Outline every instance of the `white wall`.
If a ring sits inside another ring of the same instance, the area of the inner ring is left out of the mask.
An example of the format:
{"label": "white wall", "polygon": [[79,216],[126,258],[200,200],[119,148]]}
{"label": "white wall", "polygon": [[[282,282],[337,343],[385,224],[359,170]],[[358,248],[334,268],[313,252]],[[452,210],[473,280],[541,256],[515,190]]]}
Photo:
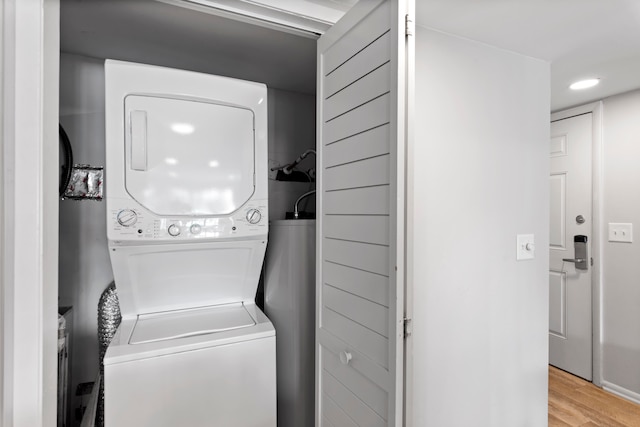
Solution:
{"label": "white wall", "polygon": [[[409,160],[413,175],[413,225],[409,224],[410,272],[413,276],[413,408],[411,414],[414,426],[487,427],[544,426],[547,422],[548,303],[548,198],[549,64],[485,45],[418,27],[416,35],[416,97],[415,142]],[[516,234],[535,234],[536,255],[534,260],[516,261]]]}
{"label": "white wall", "polygon": [[[94,381],[98,371],[97,306],[100,294],[113,279],[107,247],[106,232],[106,215],[104,203],[98,202],[65,200],[60,202],[60,249],[59,270],[60,306],[73,306],[74,316],[72,367],[72,391],[78,383]],[[105,162],[104,117],[104,71],[102,59],[62,53],[60,68],[60,120],[70,138],[74,153],[74,162],[102,166]],[[269,157],[272,164],[288,164],[308,148],[315,148],[315,96],[269,89]],[[307,190],[310,184],[269,181],[270,201],[270,219],[283,219],[286,210],[292,210],[294,199]],[[314,160],[312,155],[301,167],[310,168]]]}
{"label": "white wall", "polygon": [[[602,261],[602,326],[602,336],[603,386],[613,387],[627,396],[640,401],[640,262],[640,147],[640,90],[605,99],[603,105],[603,213],[604,231]],[[607,224],[611,222],[628,222],[634,224],[634,243],[613,243],[607,241]]]}

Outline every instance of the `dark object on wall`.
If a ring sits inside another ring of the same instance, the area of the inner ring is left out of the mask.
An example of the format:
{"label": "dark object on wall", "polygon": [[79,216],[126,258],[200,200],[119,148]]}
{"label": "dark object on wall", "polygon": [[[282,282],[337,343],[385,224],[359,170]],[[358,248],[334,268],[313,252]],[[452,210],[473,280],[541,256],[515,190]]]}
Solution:
{"label": "dark object on wall", "polygon": [[98,402],[98,409],[96,413],[96,427],[104,427],[104,366],[103,362],[106,351],[121,321],[121,315],[115,282],[111,282],[101,295],[98,306],[98,333],[99,351],[100,373],[100,386]]}
{"label": "dark object on wall", "polygon": [[281,181],[310,182],[315,182],[316,171],[315,166],[305,172],[296,170],[296,166],[309,155],[312,154],[316,157],[316,151],[313,149],[308,149],[298,157],[298,158],[288,165],[272,167],[270,171],[278,171],[274,180]]}
{"label": "dark object on wall", "polygon": [[71,177],[73,162],[73,153],[69,138],[61,124],[59,124],[59,144],[61,152],[60,157],[61,162],[60,165],[59,190],[59,196],[62,197],[70,181]]}
{"label": "dark object on wall", "polygon": [[103,167],[95,167],[88,165],[81,164],[73,165],[73,153],[70,141],[68,135],[60,123],[59,125],[60,163],[59,190],[59,196],[64,199],[85,200],[94,200],[101,201],[103,197]]}
{"label": "dark object on wall", "polygon": [[299,211],[297,217],[295,216],[295,212],[289,211],[288,210],[285,214],[285,219],[316,219],[316,214],[315,212],[303,211]]}
{"label": "dark object on wall", "polygon": [[280,181],[303,182],[315,182],[315,180],[306,173],[301,171],[295,170],[286,175],[281,169],[277,173],[275,180]]}

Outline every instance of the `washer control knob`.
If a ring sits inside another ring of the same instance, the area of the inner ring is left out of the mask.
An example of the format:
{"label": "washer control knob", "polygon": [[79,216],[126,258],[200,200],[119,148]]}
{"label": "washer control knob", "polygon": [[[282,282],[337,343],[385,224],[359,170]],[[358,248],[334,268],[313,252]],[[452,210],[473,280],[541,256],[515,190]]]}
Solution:
{"label": "washer control knob", "polygon": [[246,217],[247,221],[251,224],[255,224],[259,223],[262,217],[262,212],[258,209],[251,209],[247,212]]}
{"label": "washer control knob", "polygon": [[137,220],[137,216],[136,212],[131,209],[124,209],[119,211],[116,218],[118,223],[122,226],[126,227],[130,227],[136,224]]}
{"label": "washer control knob", "polygon": [[168,232],[171,236],[175,236],[174,237],[179,235],[181,230],[179,226],[175,224],[171,224],[168,228]]}
{"label": "washer control knob", "polygon": [[202,230],[202,229],[201,225],[197,224],[192,224],[190,228],[190,230],[191,234],[196,235],[200,234]]}

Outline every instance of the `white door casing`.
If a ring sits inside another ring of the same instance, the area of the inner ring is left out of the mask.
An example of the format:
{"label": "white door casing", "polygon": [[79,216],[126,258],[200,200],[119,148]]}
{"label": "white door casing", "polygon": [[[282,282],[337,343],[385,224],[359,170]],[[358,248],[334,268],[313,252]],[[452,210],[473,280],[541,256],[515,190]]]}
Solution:
{"label": "white door casing", "polygon": [[2,154],[1,198],[2,256],[0,273],[2,346],[0,424],[6,427],[37,427],[54,426],[56,422],[57,331],[58,197],[58,97],[59,53],[59,0],[16,1],[2,0]]}
{"label": "white door casing", "polygon": [[317,129],[318,133],[318,194],[316,327],[316,426],[403,426],[403,388],[404,249],[405,193],[404,189],[406,74],[405,16],[413,2],[372,0],[360,2],[318,41]]}
{"label": "white door casing", "polygon": [[574,247],[574,235],[587,236],[587,248],[592,248],[592,228],[593,224],[592,203],[592,142],[593,116],[589,113],[552,122],[551,127],[550,152],[550,261],[549,286],[550,306],[549,310],[550,346],[550,364],[572,373],[588,380],[592,380],[592,295],[591,250],[588,251],[587,264],[588,270],[581,270],[572,262],[563,260],[576,258]]}

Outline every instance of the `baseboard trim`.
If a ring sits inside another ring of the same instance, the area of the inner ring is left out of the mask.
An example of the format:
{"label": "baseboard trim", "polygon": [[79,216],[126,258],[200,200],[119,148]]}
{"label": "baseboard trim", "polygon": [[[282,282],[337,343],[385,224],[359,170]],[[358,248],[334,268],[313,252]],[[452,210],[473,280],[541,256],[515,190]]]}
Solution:
{"label": "baseboard trim", "polygon": [[629,400],[635,403],[640,404],[640,394],[629,390],[615,384],[606,381],[602,381],[602,388],[607,391],[625,399]]}

